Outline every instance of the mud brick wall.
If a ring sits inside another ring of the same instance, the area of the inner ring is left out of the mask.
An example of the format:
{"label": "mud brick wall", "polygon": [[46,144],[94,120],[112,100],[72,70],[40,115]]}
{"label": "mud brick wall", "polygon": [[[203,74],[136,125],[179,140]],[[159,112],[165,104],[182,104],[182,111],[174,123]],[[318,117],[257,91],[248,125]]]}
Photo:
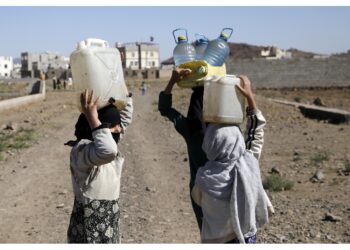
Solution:
{"label": "mud brick wall", "polygon": [[300,59],[280,60],[250,59],[230,61],[226,62],[227,73],[236,75],[243,74],[247,75],[251,80],[255,87],[270,87],[275,88],[292,87],[339,87],[350,86],[350,59],[341,59],[329,58],[327,59]]}

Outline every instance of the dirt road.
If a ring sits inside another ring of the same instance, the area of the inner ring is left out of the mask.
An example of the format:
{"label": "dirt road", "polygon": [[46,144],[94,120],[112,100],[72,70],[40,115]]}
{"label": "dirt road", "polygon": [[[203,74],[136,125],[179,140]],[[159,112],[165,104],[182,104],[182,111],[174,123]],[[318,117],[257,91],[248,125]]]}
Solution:
{"label": "dirt road", "polygon": [[[306,119],[296,109],[271,103],[261,96],[257,96],[258,102],[268,121],[266,132],[266,142],[261,162],[262,176],[267,177],[272,167],[277,167],[283,176],[294,182],[294,186],[292,190],[269,194],[276,209],[276,215],[272,217],[269,225],[260,231],[258,241],[262,243],[299,242],[335,242],[350,243],[350,194],[350,177],[339,175],[338,172],[350,158],[350,144],[343,139],[350,134],[350,125],[334,125]],[[33,129],[35,141],[30,148],[18,150],[9,150],[2,153],[4,158],[0,163],[0,243],[66,243],[66,232],[73,201],[69,168],[69,148],[63,145],[66,141],[73,139],[74,127],[78,113],[75,103],[76,92],[60,92],[48,92],[46,101],[6,112],[0,113],[0,125],[12,122],[17,129],[24,128]],[[152,85],[146,95],[142,97],[137,88],[133,89],[135,110],[133,122],[120,146],[122,153],[127,157],[123,171],[121,200],[122,212],[122,243],[199,243],[199,234],[190,204],[188,185],[189,170],[185,143],[173,128],[171,123],[162,118],[157,110],[158,93],[165,85]],[[174,94],[174,105],[185,114],[190,92],[177,90]],[[322,182],[313,183],[308,180],[318,168],[324,172],[325,178]],[[327,152],[328,158],[322,162],[315,163],[311,159],[315,154]],[[329,212],[341,218],[337,221],[323,221],[325,212]]]}

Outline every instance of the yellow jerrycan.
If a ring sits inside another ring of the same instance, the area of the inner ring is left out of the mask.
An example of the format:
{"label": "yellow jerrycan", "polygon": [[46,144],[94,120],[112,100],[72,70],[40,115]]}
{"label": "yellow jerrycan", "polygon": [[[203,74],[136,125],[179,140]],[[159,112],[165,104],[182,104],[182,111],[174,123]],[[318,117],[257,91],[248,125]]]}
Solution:
{"label": "yellow jerrycan", "polygon": [[226,74],[226,67],[224,63],[222,66],[212,66],[209,64],[204,60],[195,60],[193,61],[187,62],[182,64],[178,66],[178,68],[189,69],[191,73],[186,77],[177,83],[179,87],[184,88],[191,88],[195,87],[204,86],[204,81],[206,77],[215,76],[219,77],[221,76],[225,76]]}

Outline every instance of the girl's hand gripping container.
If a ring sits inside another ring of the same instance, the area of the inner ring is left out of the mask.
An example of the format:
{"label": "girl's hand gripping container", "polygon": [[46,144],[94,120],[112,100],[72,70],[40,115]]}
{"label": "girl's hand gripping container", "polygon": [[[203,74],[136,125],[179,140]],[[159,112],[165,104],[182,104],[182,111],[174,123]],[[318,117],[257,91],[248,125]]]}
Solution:
{"label": "girl's hand gripping container", "polygon": [[203,117],[206,122],[224,124],[240,124],[244,121],[245,117],[245,98],[238,89],[234,86],[240,84],[240,79],[233,75],[228,75],[223,77],[214,76],[206,78],[204,84],[203,109]]}
{"label": "girl's hand gripping container", "polygon": [[[90,89],[94,91],[94,95],[95,97],[99,96],[98,109],[99,109],[112,103],[120,110],[124,108],[128,92],[124,79],[120,53],[117,48],[109,48],[108,42],[103,40],[90,38],[80,42],[77,45],[77,49],[70,55],[70,62],[75,89],[79,90],[80,92],[86,89]],[[80,107],[80,95],[78,100],[78,107]]]}

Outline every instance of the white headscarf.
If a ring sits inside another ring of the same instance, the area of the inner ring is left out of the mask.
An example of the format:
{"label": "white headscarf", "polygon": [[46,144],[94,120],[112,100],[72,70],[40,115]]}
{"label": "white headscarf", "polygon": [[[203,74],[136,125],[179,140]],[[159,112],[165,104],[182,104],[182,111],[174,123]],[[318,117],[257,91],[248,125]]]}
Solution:
{"label": "white headscarf", "polygon": [[264,190],[262,185],[258,160],[254,156],[251,152],[246,150],[244,139],[240,130],[236,125],[223,125],[211,124],[207,127],[203,142],[202,147],[208,158],[208,162],[198,170],[196,178],[196,185],[204,192],[215,198],[230,201],[232,224],[233,222],[233,229],[240,242],[244,242],[244,238],[250,237],[256,234],[256,228],[264,224],[268,221],[268,213]]}

